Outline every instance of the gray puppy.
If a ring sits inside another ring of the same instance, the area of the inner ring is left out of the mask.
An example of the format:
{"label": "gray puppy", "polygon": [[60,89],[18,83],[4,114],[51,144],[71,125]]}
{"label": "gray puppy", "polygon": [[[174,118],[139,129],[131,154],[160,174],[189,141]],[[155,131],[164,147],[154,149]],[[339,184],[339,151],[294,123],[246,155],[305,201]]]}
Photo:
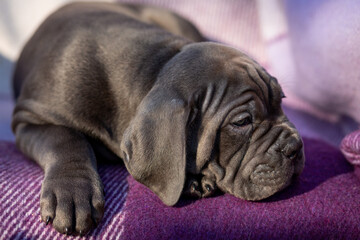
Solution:
{"label": "gray puppy", "polygon": [[258,200],[268,197],[289,185],[293,176],[300,174],[304,165],[303,145],[300,136],[281,109],[282,90],[277,81],[252,59],[237,50],[220,44],[205,42],[195,27],[180,17],[168,11],[150,7],[104,3],[76,3],[65,6],[50,16],[40,27],[25,47],[18,61],[14,77],[14,89],[17,100],[12,125],[18,147],[41,166],[45,173],[40,202],[42,220],[47,223],[51,222],[58,232],[83,234],[102,219],[104,208],[104,200],[102,184],[97,171],[97,161],[111,159],[124,162],[129,172],[135,179],[149,188],[167,205],[175,205],[182,193],[198,197],[208,197],[217,189],[247,200]]}

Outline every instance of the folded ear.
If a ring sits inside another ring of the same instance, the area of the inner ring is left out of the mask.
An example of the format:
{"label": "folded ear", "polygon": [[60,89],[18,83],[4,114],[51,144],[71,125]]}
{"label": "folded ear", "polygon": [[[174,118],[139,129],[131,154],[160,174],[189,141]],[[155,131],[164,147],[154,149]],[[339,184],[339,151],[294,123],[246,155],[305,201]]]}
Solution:
{"label": "folded ear", "polygon": [[123,136],[121,146],[124,161],[127,168],[131,175],[139,182],[151,189],[165,204],[170,206],[175,204],[178,200],[182,192],[185,180],[186,154],[186,126],[188,117],[190,112],[186,102],[177,97],[175,93],[170,90],[158,87],[159,88],[151,90],[138,107],[137,113],[130,123]]}

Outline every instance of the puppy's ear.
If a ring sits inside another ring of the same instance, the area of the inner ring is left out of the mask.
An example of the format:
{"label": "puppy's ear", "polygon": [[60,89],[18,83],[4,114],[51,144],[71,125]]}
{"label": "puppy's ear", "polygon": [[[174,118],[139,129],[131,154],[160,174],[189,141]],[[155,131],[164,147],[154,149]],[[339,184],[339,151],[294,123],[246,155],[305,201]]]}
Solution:
{"label": "puppy's ear", "polygon": [[130,173],[135,179],[149,188],[167,205],[174,205],[178,200],[182,192],[185,180],[186,154],[186,130],[187,120],[190,112],[186,102],[180,99],[174,92],[163,87],[159,87],[156,89],[152,89],[139,106],[136,114],[130,123],[123,136],[121,147],[124,161],[127,168]]}

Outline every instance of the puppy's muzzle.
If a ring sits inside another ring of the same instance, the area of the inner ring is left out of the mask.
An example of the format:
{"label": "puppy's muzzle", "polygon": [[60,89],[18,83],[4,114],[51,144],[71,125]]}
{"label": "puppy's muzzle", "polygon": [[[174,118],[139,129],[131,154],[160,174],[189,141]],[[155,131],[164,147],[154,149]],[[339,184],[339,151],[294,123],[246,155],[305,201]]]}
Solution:
{"label": "puppy's muzzle", "polygon": [[239,169],[230,185],[224,186],[228,192],[240,198],[248,200],[260,200],[268,197],[288,186],[294,178],[302,172],[304,165],[304,160],[303,143],[298,132],[290,122],[283,122],[279,124],[273,123],[263,127],[261,133],[257,133],[255,139],[251,142],[246,155],[242,160]]}
{"label": "puppy's muzzle", "polygon": [[281,126],[274,126],[273,131],[277,131],[278,133],[274,135],[273,143],[270,146],[263,154],[260,153],[256,154],[262,156],[263,159],[255,158],[249,161],[259,162],[257,163],[252,171],[250,176],[251,182],[258,187],[262,186],[263,187],[267,186],[267,194],[257,193],[255,198],[260,199],[267,197],[266,195],[270,195],[284,188],[289,185],[294,176],[297,176],[301,173],[304,166],[304,162],[303,143],[297,131],[293,126],[286,124],[281,124]]}

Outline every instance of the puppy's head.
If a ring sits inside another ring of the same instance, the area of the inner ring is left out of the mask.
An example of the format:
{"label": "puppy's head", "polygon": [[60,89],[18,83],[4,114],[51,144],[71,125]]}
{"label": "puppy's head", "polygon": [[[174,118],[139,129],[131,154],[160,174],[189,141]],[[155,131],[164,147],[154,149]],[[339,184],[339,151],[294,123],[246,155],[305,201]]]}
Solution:
{"label": "puppy's head", "polygon": [[217,186],[221,190],[247,200],[259,200],[265,198],[286,187],[293,177],[300,174],[304,165],[303,145],[300,137],[294,126],[288,120],[281,108],[281,100],[284,95],[276,79],[272,77],[254,61],[239,51],[219,44],[209,43],[197,43],[188,45],[167,63],[160,73],[157,82],[138,107],[137,112],[124,134],[121,146],[126,167],[135,179],[147,186],[160,197],[165,204],[172,205],[177,202],[183,189],[187,172],[200,177],[205,170],[212,175]]}

